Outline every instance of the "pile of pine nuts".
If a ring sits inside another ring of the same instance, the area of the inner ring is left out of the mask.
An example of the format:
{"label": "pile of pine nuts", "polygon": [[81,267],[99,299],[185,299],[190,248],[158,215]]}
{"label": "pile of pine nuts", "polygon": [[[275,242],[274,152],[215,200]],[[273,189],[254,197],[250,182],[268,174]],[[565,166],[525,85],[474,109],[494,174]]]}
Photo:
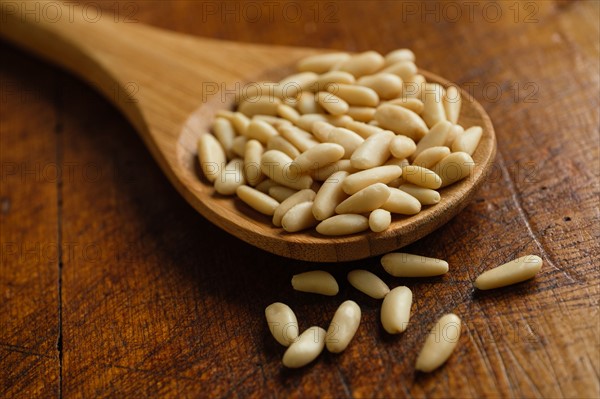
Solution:
{"label": "pile of pine nuts", "polygon": [[316,227],[317,232],[324,235],[345,235],[369,230],[382,233],[391,225],[392,214],[410,216],[419,213],[423,207],[437,204],[442,199],[438,190],[468,177],[474,165],[472,157],[484,132],[478,125],[464,129],[458,122],[461,106],[461,92],[454,86],[444,87],[436,83],[430,83],[418,72],[412,51],[400,48],[384,56],[373,51],[356,54],[334,53],[311,56],[297,63],[298,73],[277,82],[262,82],[247,86],[240,95],[237,111],[222,110],[218,112],[210,134],[202,134],[198,142],[198,155],[202,172],[220,195],[235,195],[256,211],[272,217],[272,223],[290,233]]}
{"label": "pile of pine nuts", "polygon": [[[340,353],[347,348],[359,327],[361,318],[361,309],[354,301],[348,300],[341,304],[335,313],[327,331],[317,326],[312,326],[300,334],[296,316],[290,307],[280,302],[273,303],[265,309],[265,315],[271,334],[281,345],[288,347],[283,356],[282,362],[285,367],[292,368],[303,367],[316,359],[325,347],[332,353]],[[354,288],[375,299],[383,299],[380,314],[382,326],[388,334],[397,334],[404,332],[409,326],[413,296],[412,291],[404,285],[391,289],[375,274],[366,270],[353,270],[347,274],[348,281]],[[422,372],[431,372],[445,363],[454,350],[459,340],[462,322],[458,316],[451,312],[441,317],[432,328],[416,360],[415,369]],[[479,291],[503,287],[533,278],[542,267],[542,259],[535,255],[527,255],[482,273],[473,284]],[[404,253],[390,253],[381,257],[381,263],[385,271],[394,277],[429,277],[443,275],[449,271],[448,263],[442,260]],[[291,282],[294,289],[298,291],[334,296],[339,292],[338,283],[330,273],[319,270],[294,275]]]}

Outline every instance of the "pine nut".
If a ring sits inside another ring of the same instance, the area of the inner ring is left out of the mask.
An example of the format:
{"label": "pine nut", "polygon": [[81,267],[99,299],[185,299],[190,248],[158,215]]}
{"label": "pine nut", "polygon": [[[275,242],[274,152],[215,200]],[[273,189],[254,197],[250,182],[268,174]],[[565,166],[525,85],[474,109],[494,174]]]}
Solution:
{"label": "pine nut", "polygon": [[390,156],[390,143],[395,137],[394,133],[389,131],[383,131],[367,138],[353,153],[351,157],[351,162],[352,166],[358,169],[368,169],[383,165]]}
{"label": "pine nut", "polygon": [[353,75],[347,72],[343,71],[330,71],[319,76],[319,77],[312,88],[312,91],[316,91],[327,90],[328,85],[337,84],[355,84],[355,79]]}
{"label": "pine nut", "polygon": [[243,162],[244,164],[244,176],[249,185],[255,186],[264,179],[260,166],[261,162],[261,159],[264,149],[260,142],[256,140],[250,140],[246,142]]}
{"label": "pine nut", "polygon": [[416,113],[398,105],[382,104],[377,109],[375,115],[375,119],[382,128],[391,130],[397,134],[405,135],[417,141],[427,134],[428,130],[429,130],[425,122]]}
{"label": "pine nut", "polygon": [[376,92],[379,97],[383,100],[393,99],[399,96],[402,91],[402,79],[397,75],[389,73],[379,73],[377,74],[368,76],[364,76],[357,80],[357,84],[371,89]]}
{"label": "pine nut", "polygon": [[345,71],[351,73],[355,77],[359,77],[371,74],[379,70],[385,63],[383,56],[374,51],[368,51],[353,56],[349,59],[341,63],[339,67],[339,71]]}
{"label": "pine nut", "polygon": [[333,216],[319,223],[316,228],[317,232],[323,235],[332,236],[347,235],[361,232],[369,229],[368,219],[362,215],[354,214],[345,214]]}
{"label": "pine nut", "polygon": [[257,140],[265,145],[271,137],[279,135],[279,134],[275,128],[266,122],[259,120],[252,120],[249,124],[246,130],[245,135],[248,139],[253,139]]}
{"label": "pine nut", "polygon": [[349,159],[357,148],[364,142],[364,139],[356,133],[350,130],[343,128],[333,128],[329,133],[327,141],[341,145],[345,149],[344,158]]}
{"label": "pine nut", "polygon": [[412,184],[402,184],[397,188],[402,191],[403,191],[417,199],[422,205],[432,205],[436,204],[440,202],[441,198],[440,194],[436,191],[431,189],[426,188],[417,186]]}
{"label": "pine nut", "polygon": [[277,201],[271,197],[257,190],[245,185],[237,187],[236,193],[239,198],[245,203],[257,211],[268,216],[273,216],[275,209],[280,205]]}
{"label": "pine nut", "polygon": [[376,183],[365,188],[357,192],[342,202],[335,208],[335,212],[339,214],[351,214],[355,213],[358,214],[372,211],[382,206],[386,202],[390,195],[390,188],[382,183]]}
{"label": "pine nut", "polygon": [[397,334],[405,331],[408,326],[410,318],[410,314],[412,303],[412,291],[407,287],[401,286],[393,289],[384,297],[381,308],[381,321],[384,328],[389,334]]}
{"label": "pine nut", "polygon": [[300,152],[304,152],[316,145],[320,143],[314,139],[312,135],[306,131],[294,126],[284,126],[278,129],[282,136],[298,149]]}
{"label": "pine nut", "polygon": [[400,77],[404,81],[408,81],[416,75],[418,71],[416,66],[414,62],[410,61],[401,61],[392,64],[384,68],[381,72],[394,74]]}
{"label": "pine nut", "polygon": [[462,134],[455,139],[452,145],[452,152],[464,152],[470,155],[473,155],[479,143],[482,136],[483,131],[480,126],[475,126],[465,130]]}
{"label": "pine nut", "polygon": [[260,115],[254,115],[251,120],[259,120],[267,123],[273,127],[277,129],[279,127],[283,125],[291,125],[293,124],[289,121],[285,119],[281,118],[277,116],[266,115],[262,115],[258,114]]}
{"label": "pine nut", "polygon": [[354,270],[348,273],[347,278],[351,285],[360,291],[375,299],[383,299],[390,291],[390,290],[386,283],[381,280],[378,276],[366,270]]}
{"label": "pine nut", "polygon": [[447,120],[446,117],[443,99],[445,92],[444,88],[440,85],[435,83],[426,83],[424,89],[421,94],[422,100],[424,104],[424,109],[421,115],[428,127],[432,127],[439,122]]}
{"label": "pine nut", "polygon": [[390,195],[388,200],[380,207],[392,213],[407,215],[413,215],[419,213],[421,209],[421,203],[415,198],[405,192],[398,189],[390,187]]}
{"label": "pine nut", "polygon": [[298,127],[307,131],[312,131],[313,124],[319,121],[324,121],[338,127],[340,126],[344,126],[352,120],[348,115],[339,115],[317,114],[305,114],[300,117],[297,122]]}
{"label": "pine nut", "polygon": [[449,121],[442,121],[435,124],[429,131],[419,142],[415,151],[412,155],[413,157],[417,157],[421,152],[429,148],[437,146],[444,146],[447,139],[448,133],[452,125]]}
{"label": "pine nut", "polygon": [[475,164],[470,155],[464,152],[454,152],[442,159],[434,168],[434,172],[441,178],[442,182],[441,187],[445,187],[449,185],[457,182],[469,176]]}
{"label": "pine nut", "polygon": [[280,302],[276,302],[268,306],[265,310],[265,316],[271,333],[278,343],[287,347],[291,344],[298,338],[299,332],[297,319],[291,308],[287,305]]}
{"label": "pine nut", "polygon": [[275,87],[275,95],[280,98],[296,98],[300,92],[308,90],[313,87],[319,76],[319,75],[313,72],[300,72],[300,73],[289,76],[281,80]]}
{"label": "pine nut", "polygon": [[384,57],[386,66],[392,64],[403,61],[408,61],[415,62],[415,54],[409,49],[397,49],[389,53]]}
{"label": "pine nut", "polygon": [[256,185],[255,189],[265,194],[268,194],[268,192],[272,187],[279,186],[277,183],[272,180],[267,178],[267,179],[263,181]]}
{"label": "pine nut", "polygon": [[413,165],[409,165],[402,168],[402,175],[404,179],[408,182],[416,185],[422,187],[433,189],[439,189],[442,185],[442,179],[436,173],[431,170],[418,166]]}
{"label": "pine nut", "polygon": [[268,195],[275,199],[279,202],[281,203],[294,194],[299,191],[282,186],[274,186],[268,189]]}
{"label": "pine nut", "polygon": [[454,350],[458,342],[461,331],[461,321],[459,317],[451,313],[443,316],[439,319],[430,332],[420,353],[417,359],[415,368],[419,371],[426,372],[430,372],[436,369],[446,362]]}
{"label": "pine nut", "polygon": [[244,158],[246,145],[249,139],[245,136],[236,136],[233,141],[232,144],[232,150],[233,154]]}
{"label": "pine nut", "polygon": [[326,334],[326,346],[329,352],[334,353],[340,353],[344,351],[351,341],[359,327],[361,318],[361,311],[359,306],[354,301],[348,300],[340,304],[333,317]]}
{"label": "pine nut", "polygon": [[464,133],[464,129],[462,126],[455,124],[455,126],[454,124],[450,130],[449,129],[447,140],[445,144],[445,146],[451,148],[452,145],[455,139]]}
{"label": "pine nut", "polygon": [[323,121],[315,121],[312,126],[312,130],[311,130],[314,136],[318,140],[322,142],[326,142],[328,140],[329,132],[336,127],[327,122]]}
{"label": "pine nut", "polygon": [[313,326],[306,330],[299,336],[295,342],[290,345],[284,354],[282,361],[284,366],[290,368],[299,368],[304,366],[316,359],[323,350],[325,345],[325,330],[317,326]]}
{"label": "pine nut", "polygon": [[417,147],[414,141],[410,137],[399,135],[394,137],[390,143],[390,151],[393,156],[399,159],[404,159],[414,154]]}
{"label": "pine nut", "polygon": [[274,116],[277,115],[277,109],[279,104],[281,104],[281,100],[279,98],[264,96],[263,97],[251,99],[243,100],[239,103],[238,107],[238,111],[245,115],[249,117],[256,115],[270,115]]}
{"label": "pine nut", "polygon": [[317,93],[316,97],[319,104],[328,112],[333,115],[342,115],[347,112],[349,107],[348,103],[336,95],[329,92],[322,91]]}
{"label": "pine nut", "polygon": [[451,123],[456,124],[459,118],[462,101],[460,92],[456,86],[449,86],[446,90],[445,95],[443,99],[444,103],[444,107],[447,118]]}
{"label": "pine nut", "polygon": [[317,169],[328,164],[335,162],[341,159],[345,151],[343,147],[334,143],[322,143],[314,146],[298,156],[294,161],[303,173],[311,170]]}
{"label": "pine nut", "polygon": [[298,291],[333,296],[339,292],[339,287],[337,282],[331,274],[327,272],[319,270],[315,270],[298,274],[293,276],[291,282],[294,289]]}
{"label": "pine nut", "polygon": [[443,260],[405,253],[388,253],[381,258],[381,263],[386,272],[395,277],[429,277],[441,275],[448,272],[448,263]]}
{"label": "pine nut", "polygon": [[543,262],[541,258],[535,255],[527,255],[514,260],[487,271],[478,276],[474,283],[475,287],[481,290],[485,290],[503,287],[525,281],[532,278],[538,273],[542,266]]}
{"label": "pine nut", "polygon": [[[299,94],[297,102],[296,107],[298,111],[302,114],[319,114],[325,111],[317,101],[315,94],[311,92],[306,91]],[[297,124],[297,120],[295,123]]]}
{"label": "pine nut", "polygon": [[214,185],[215,189],[219,194],[226,195],[231,195],[235,194],[238,187],[246,183],[243,171],[244,165],[244,161],[239,158],[235,158],[224,167],[220,171],[219,178],[215,180]]}
{"label": "pine nut", "polygon": [[354,173],[345,178],[342,184],[342,188],[347,194],[351,195],[375,183],[382,183],[386,184],[402,175],[402,169],[397,166],[390,165],[388,166],[382,166],[360,171],[361,172]]}
{"label": "pine nut", "polygon": [[420,100],[416,98],[409,98],[403,97],[401,98],[395,99],[387,102],[388,104],[401,106],[414,112],[418,114],[422,113],[424,109],[424,103]]}
{"label": "pine nut", "polygon": [[247,116],[240,112],[235,112],[231,118],[230,120],[236,131],[238,135],[244,135],[246,134],[246,130],[249,124],[250,124],[250,120]]}
{"label": "pine nut", "polygon": [[287,212],[284,216],[281,223],[284,230],[291,233],[301,231],[317,225],[320,222],[314,218],[312,211],[313,203],[311,202],[305,202],[296,205]]}
{"label": "pine nut", "polygon": [[440,161],[451,153],[450,148],[443,146],[434,146],[436,147],[431,147],[424,150],[417,156],[414,158],[413,165],[420,166],[427,169],[431,169]]}
{"label": "pine nut", "polygon": [[281,202],[274,212],[272,221],[275,226],[280,227],[283,218],[286,213],[296,205],[305,202],[309,202],[314,200],[316,194],[313,190],[309,189],[305,189],[297,192]]}
{"label": "pine nut", "polygon": [[279,104],[277,108],[277,112],[278,116],[295,124],[299,118],[301,116],[300,115],[297,110],[286,104]]}
{"label": "pine nut", "polygon": [[284,153],[288,156],[293,159],[300,155],[300,153],[297,148],[288,141],[283,137],[279,135],[277,136],[270,137],[267,143],[267,150],[276,150],[280,151]]}
{"label": "pine nut", "polygon": [[346,53],[330,53],[328,54],[321,54],[307,57],[300,61],[297,65],[297,69],[300,71],[309,71],[317,73],[323,73],[327,72],[335,65],[350,59],[350,54]]}
{"label": "pine nut", "polygon": [[236,133],[231,123],[228,119],[221,117],[217,117],[213,125],[213,129],[214,135],[217,139],[226,153],[227,159],[232,159],[234,156],[232,149],[233,141],[235,139]]}
{"label": "pine nut", "polygon": [[369,122],[373,120],[376,109],[369,107],[362,107],[350,106],[345,114],[350,117],[355,121],[362,122]]}
{"label": "pine nut", "polygon": [[197,145],[198,157],[201,169],[204,175],[210,182],[214,182],[219,175],[220,170],[226,162],[226,156],[222,146],[214,136],[206,133],[200,136]]}
{"label": "pine nut", "polygon": [[334,173],[340,171],[345,171],[351,173],[357,172],[357,169],[353,168],[349,159],[343,159],[320,168],[316,170],[311,171],[311,176],[314,180],[319,181],[325,181]]}
{"label": "pine nut", "polygon": [[356,133],[365,139],[377,133],[383,132],[384,130],[376,126],[373,126],[369,124],[358,121],[351,121],[344,127]]}
{"label": "pine nut", "polygon": [[391,214],[389,211],[382,209],[376,209],[370,213],[369,218],[369,228],[374,232],[382,232],[388,229],[391,223]]}
{"label": "pine nut", "polygon": [[406,98],[416,98],[420,100],[425,89],[426,81],[425,76],[417,74],[408,79],[403,79],[403,87],[401,97]]}
{"label": "pine nut", "polygon": [[348,197],[342,189],[342,183],[349,173],[345,171],[340,171],[332,174],[323,184],[317,193],[314,199],[313,209],[313,213],[316,219],[321,221],[327,219],[335,214],[335,208]]}
{"label": "pine nut", "polygon": [[300,170],[292,161],[288,156],[281,152],[276,150],[269,150],[264,153],[261,158],[261,171],[272,180],[282,185],[290,188],[299,190],[309,188],[312,183],[312,177],[305,175],[301,175]]}
{"label": "pine nut", "polygon": [[379,98],[376,92],[369,88],[355,85],[343,84],[332,84],[327,87],[327,91],[335,95],[345,101],[350,105],[369,107],[376,107],[379,103]]}

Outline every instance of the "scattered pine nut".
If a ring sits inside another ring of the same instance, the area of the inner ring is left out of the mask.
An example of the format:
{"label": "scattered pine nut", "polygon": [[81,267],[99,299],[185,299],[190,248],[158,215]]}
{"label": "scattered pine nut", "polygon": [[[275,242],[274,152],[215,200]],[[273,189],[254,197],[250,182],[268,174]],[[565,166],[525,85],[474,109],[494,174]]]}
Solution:
{"label": "scattered pine nut", "polygon": [[417,359],[415,368],[420,371],[425,372],[431,372],[445,363],[455,349],[459,339],[461,331],[461,321],[459,317],[451,313],[443,316],[439,319],[432,329],[426,340],[424,345]]}
{"label": "scattered pine nut", "polygon": [[354,301],[348,300],[341,304],[335,313],[326,334],[326,346],[329,352],[336,353],[340,353],[344,351],[351,341],[359,327],[361,318],[361,309]]}
{"label": "scattered pine nut", "polygon": [[390,291],[389,287],[376,275],[366,270],[354,270],[348,273],[347,278],[351,285],[360,291],[375,299],[383,299]]}
{"label": "scattered pine nut", "polygon": [[448,272],[448,263],[443,260],[405,253],[388,253],[381,258],[381,263],[386,272],[395,277],[429,277],[441,275]]}
{"label": "scattered pine nut", "polygon": [[485,290],[503,287],[525,281],[532,278],[538,273],[542,266],[543,262],[539,256],[533,255],[527,255],[514,260],[487,271],[478,276],[474,283],[475,287],[481,290]]}
{"label": "scattered pine nut", "polygon": [[304,292],[320,294],[330,296],[336,295],[339,291],[339,287],[334,277],[330,273],[323,271],[318,270],[301,273],[293,276],[291,282],[292,285],[295,290]]}
{"label": "scattered pine nut", "polygon": [[381,321],[384,328],[388,333],[393,334],[404,332],[408,326],[412,302],[412,292],[408,287],[403,286],[392,289],[384,298],[381,308]]}
{"label": "scattered pine nut", "polygon": [[324,329],[316,326],[313,326],[306,330],[297,338],[295,342],[290,345],[284,354],[282,361],[284,366],[290,368],[298,368],[306,365],[316,359],[323,350],[325,345],[325,337],[326,333]]}
{"label": "scattered pine nut", "polygon": [[276,302],[268,306],[265,310],[265,316],[271,333],[276,340],[282,345],[287,347],[297,339],[299,334],[297,318],[291,308],[287,305],[280,302]]}

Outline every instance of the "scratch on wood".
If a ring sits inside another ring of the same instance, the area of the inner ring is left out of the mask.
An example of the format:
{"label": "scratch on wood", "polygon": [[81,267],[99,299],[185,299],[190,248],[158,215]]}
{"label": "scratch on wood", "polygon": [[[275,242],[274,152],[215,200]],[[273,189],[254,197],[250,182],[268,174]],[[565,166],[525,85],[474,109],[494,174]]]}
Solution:
{"label": "scratch on wood", "polygon": [[508,188],[511,193],[511,197],[515,205],[519,215],[523,221],[528,233],[538,248],[545,262],[555,269],[560,272],[571,282],[576,282],[576,280],[566,271],[558,267],[552,260],[552,259],[539,240],[537,236],[534,232],[530,223],[529,224],[528,216],[521,204],[520,200],[520,196],[517,191],[515,185],[508,172],[504,158],[500,150],[498,150],[497,155],[500,161],[500,165],[504,179],[507,182]]}

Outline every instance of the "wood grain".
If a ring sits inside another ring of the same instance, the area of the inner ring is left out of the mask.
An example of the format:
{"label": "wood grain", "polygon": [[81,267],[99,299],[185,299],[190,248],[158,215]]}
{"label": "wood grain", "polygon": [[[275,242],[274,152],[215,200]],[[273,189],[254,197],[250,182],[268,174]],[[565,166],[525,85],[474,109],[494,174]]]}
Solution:
{"label": "wood grain", "polygon": [[[1,209],[2,254],[0,332],[0,392],[7,397],[51,396],[80,397],[318,397],[598,397],[599,344],[598,315],[600,232],[598,227],[599,159],[599,6],[597,2],[533,2],[536,22],[526,22],[524,7],[516,24],[509,3],[499,2],[504,16],[495,22],[485,20],[477,7],[473,18],[421,20],[423,12],[407,15],[406,3],[336,3],[337,23],[306,17],[296,22],[277,17],[268,25],[209,16],[202,20],[203,2],[134,2],[136,20],[188,33],[240,41],[382,51],[405,46],[414,48],[421,66],[472,89],[495,123],[499,152],[493,173],[472,204],[442,228],[408,247],[406,251],[447,259],[452,272],[442,278],[410,280],[385,277],[377,259],[322,266],[332,271],[342,286],[339,296],[326,298],[293,292],[288,282],[293,273],[314,269],[317,265],[269,255],[213,227],[188,206],[162,175],[133,129],[112,106],[85,85],[7,45],[2,45],[2,132],[0,136],[3,173],[8,162],[58,162],[64,167],[74,163],[75,177],[58,181],[24,182],[2,174]],[[323,354],[312,366],[295,371],[281,369],[282,349],[270,336],[263,318],[264,306],[281,300],[296,310],[302,329],[317,324],[326,327],[337,306],[347,298],[360,303],[364,318],[355,340],[342,355]],[[414,292],[413,324],[402,336],[392,337],[383,332],[378,319],[379,303],[353,290],[345,281],[346,271],[359,267],[373,270],[391,286],[408,285]],[[435,319],[449,310],[462,316],[465,328],[458,347],[446,366],[430,375],[416,375],[412,369],[419,348]],[[479,272],[525,253],[538,253],[546,263],[536,279],[511,288],[476,294],[470,284]],[[58,241],[75,249],[45,263],[7,258],[6,242]],[[16,93],[40,92],[36,101],[5,95],[9,83]],[[354,31],[367,20],[376,28]],[[492,91],[495,83],[503,90],[497,99]],[[106,12],[115,6],[108,0],[102,3]]]}

